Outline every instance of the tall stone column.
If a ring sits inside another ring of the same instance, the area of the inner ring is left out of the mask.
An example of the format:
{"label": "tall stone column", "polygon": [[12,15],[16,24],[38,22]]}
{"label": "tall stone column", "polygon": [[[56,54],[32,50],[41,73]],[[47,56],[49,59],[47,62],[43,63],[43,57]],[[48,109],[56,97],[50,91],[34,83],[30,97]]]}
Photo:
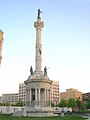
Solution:
{"label": "tall stone column", "polygon": [[44,25],[44,23],[45,22],[41,21],[41,18],[37,18],[37,22],[34,22],[34,26],[36,29],[36,59],[35,57],[36,65],[35,63],[36,67],[35,69],[37,73],[38,72],[41,71],[42,67],[42,49],[41,36],[41,31]]}
{"label": "tall stone column", "polygon": [[3,33],[0,29],[0,64],[1,66],[2,55],[1,51],[2,53],[2,51],[3,39],[4,41],[3,37]]}

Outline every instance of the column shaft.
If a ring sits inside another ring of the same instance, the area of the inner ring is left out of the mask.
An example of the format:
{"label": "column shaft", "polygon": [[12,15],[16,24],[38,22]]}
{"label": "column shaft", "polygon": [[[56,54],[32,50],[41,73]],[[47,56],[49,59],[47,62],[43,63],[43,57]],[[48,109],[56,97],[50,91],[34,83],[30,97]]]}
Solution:
{"label": "column shaft", "polygon": [[28,106],[28,102],[27,104],[28,100],[28,91],[26,89],[26,106]]}
{"label": "column shaft", "polygon": [[42,62],[42,49],[41,36],[41,31],[44,25],[43,21],[40,20],[42,19],[38,19],[36,20],[38,21],[34,22],[34,26],[36,29],[36,55],[35,62],[36,66],[35,70],[39,72],[40,70],[41,72]]}
{"label": "column shaft", "polygon": [[39,93],[39,106],[41,101],[40,98],[40,89],[38,89]]}
{"label": "column shaft", "polygon": [[30,107],[31,105],[31,88],[29,92],[30,94]]}
{"label": "column shaft", "polygon": [[42,65],[41,67],[42,63],[41,64],[42,61],[42,57],[41,56],[42,52],[41,41],[41,28],[39,31],[39,28],[36,32],[36,71],[41,71],[41,69]]}
{"label": "column shaft", "polygon": [[45,90],[45,102],[46,100],[46,88]]}
{"label": "column shaft", "polygon": [[45,90],[45,96],[44,103],[46,107],[46,88]]}
{"label": "column shaft", "polygon": [[49,88],[49,95],[50,105],[51,107],[51,92]]}
{"label": "column shaft", "polygon": [[28,88],[28,104],[30,107],[30,90]]}
{"label": "column shaft", "polygon": [[46,102],[47,100],[47,104],[48,106],[49,98],[49,90],[47,88],[47,98]]}
{"label": "column shaft", "polygon": [[37,106],[37,87],[35,90],[35,103]]}

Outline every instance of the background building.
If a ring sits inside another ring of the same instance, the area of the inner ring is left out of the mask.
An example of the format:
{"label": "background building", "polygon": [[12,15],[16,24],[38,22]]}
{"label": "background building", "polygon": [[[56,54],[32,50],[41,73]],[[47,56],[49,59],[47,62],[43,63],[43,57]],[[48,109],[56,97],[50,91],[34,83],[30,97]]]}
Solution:
{"label": "background building", "polygon": [[82,94],[82,98],[83,100],[87,100],[90,99],[90,92],[86,93],[84,93]]}
{"label": "background building", "polygon": [[2,103],[9,104],[7,103],[12,104],[16,104],[16,103],[18,100],[18,93],[12,93],[8,94],[2,94]]}
{"label": "background building", "polygon": [[60,99],[66,99],[75,98],[76,99],[77,98],[81,100],[82,100],[82,92],[81,92],[76,89],[70,88],[72,89],[66,89],[66,92],[64,92],[60,93]]}
{"label": "background building", "polygon": [[0,29],[0,63],[1,65],[2,56],[2,52],[1,54],[2,51],[3,39],[4,41],[3,37],[3,33]]}
{"label": "background building", "polygon": [[51,100],[53,104],[54,102],[54,105],[58,104],[60,101],[60,97],[59,86],[59,82],[57,81],[53,81],[51,85]]}
{"label": "background building", "polygon": [[21,99],[25,104],[26,98],[26,85],[24,83],[20,83],[19,86],[19,99]]}

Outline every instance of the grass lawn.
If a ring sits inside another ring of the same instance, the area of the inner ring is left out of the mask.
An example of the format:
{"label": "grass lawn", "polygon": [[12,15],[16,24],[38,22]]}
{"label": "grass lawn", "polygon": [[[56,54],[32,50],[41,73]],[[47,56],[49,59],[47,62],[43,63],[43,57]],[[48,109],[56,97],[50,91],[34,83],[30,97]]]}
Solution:
{"label": "grass lawn", "polygon": [[0,115],[0,120],[85,120],[85,118],[82,118],[78,116],[71,116],[67,115],[63,117],[58,116],[56,117],[16,117],[8,115]]}

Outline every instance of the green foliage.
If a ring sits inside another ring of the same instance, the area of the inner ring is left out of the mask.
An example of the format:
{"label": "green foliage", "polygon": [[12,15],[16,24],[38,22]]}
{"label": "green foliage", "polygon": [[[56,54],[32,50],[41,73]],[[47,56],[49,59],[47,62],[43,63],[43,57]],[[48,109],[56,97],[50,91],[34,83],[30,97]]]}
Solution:
{"label": "green foliage", "polygon": [[0,103],[0,106],[4,106],[4,104],[2,103]]}
{"label": "green foliage", "polygon": [[88,99],[86,104],[86,108],[89,109],[90,109],[90,99]]}
{"label": "green foliage", "polygon": [[57,105],[60,107],[67,107],[67,101],[64,99],[62,99],[60,103]]}
{"label": "green foliage", "polygon": [[84,110],[85,110],[85,106],[82,102],[81,100],[77,99],[76,100],[77,106],[79,111]]}
{"label": "green foliage", "polygon": [[87,102],[90,102],[90,99],[88,99]]}
{"label": "green foliage", "polygon": [[[71,107],[73,111],[79,110],[77,111],[85,110],[85,105],[82,101],[78,99],[71,98],[67,100],[66,99],[62,99],[58,105],[58,107],[69,107],[70,108]],[[88,102],[89,101],[90,101],[89,99]],[[89,104],[90,102],[88,103]],[[89,106],[89,105],[88,105],[88,106]]]}
{"label": "green foliage", "polygon": [[55,107],[54,103],[51,102],[51,107]]}
{"label": "green foliage", "polygon": [[6,103],[0,103],[0,106],[10,106],[10,103],[8,102]]}
{"label": "green foliage", "polygon": [[76,103],[75,99],[71,98],[68,100],[68,107],[70,108],[71,106],[72,110],[74,110],[72,109],[77,107],[77,103]]}
{"label": "green foliage", "polygon": [[19,107],[25,106],[24,101],[23,103],[22,99],[20,99],[16,102],[15,106],[21,106]]}
{"label": "green foliage", "polygon": [[9,106],[10,106],[10,102],[9,104],[8,102],[4,105]]}

